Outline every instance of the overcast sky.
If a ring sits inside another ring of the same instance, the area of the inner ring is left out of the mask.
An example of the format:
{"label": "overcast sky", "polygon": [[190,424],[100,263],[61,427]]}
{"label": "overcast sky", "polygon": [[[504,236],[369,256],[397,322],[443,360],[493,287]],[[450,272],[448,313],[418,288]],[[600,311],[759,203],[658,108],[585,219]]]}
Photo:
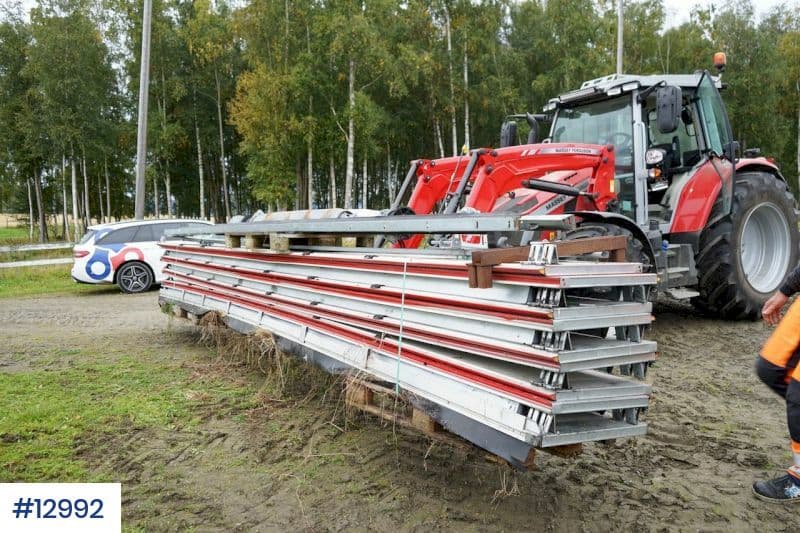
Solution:
{"label": "overcast sky", "polygon": [[[699,4],[705,6],[715,2],[718,6],[722,6],[726,3],[725,0],[717,0],[713,2],[710,0],[664,0],[664,4],[667,16],[667,27],[676,26],[688,21],[691,10],[694,6]],[[800,0],[752,0],[756,8],[756,13],[759,18],[766,12],[776,5],[783,3],[787,5],[797,6]],[[23,6],[29,9],[36,4],[36,0],[22,0]]]}
{"label": "overcast sky", "polygon": [[[724,6],[726,2],[718,0],[715,3],[708,0],[664,0],[664,4],[667,17],[666,23],[667,27],[677,26],[688,21],[690,12],[695,5],[707,6],[713,3],[719,6]],[[756,10],[756,14],[759,18],[773,7],[779,4],[794,6],[798,4],[798,0],[752,0]]]}

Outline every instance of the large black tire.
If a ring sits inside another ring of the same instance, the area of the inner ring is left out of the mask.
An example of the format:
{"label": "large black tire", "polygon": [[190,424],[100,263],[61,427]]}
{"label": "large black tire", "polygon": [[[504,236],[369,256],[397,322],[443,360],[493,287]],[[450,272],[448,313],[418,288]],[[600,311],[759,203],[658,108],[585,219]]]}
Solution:
{"label": "large black tire", "polygon": [[[727,319],[758,319],[765,302],[779,287],[786,275],[798,262],[798,247],[800,243],[794,199],[783,180],[770,173],[758,171],[736,173],[736,184],[731,214],[724,214],[722,195],[715,202],[706,227],[701,234],[698,251],[695,258],[698,274],[698,296],[692,299],[692,304],[699,310],[710,315]],[[749,238],[744,238],[746,230]]]}

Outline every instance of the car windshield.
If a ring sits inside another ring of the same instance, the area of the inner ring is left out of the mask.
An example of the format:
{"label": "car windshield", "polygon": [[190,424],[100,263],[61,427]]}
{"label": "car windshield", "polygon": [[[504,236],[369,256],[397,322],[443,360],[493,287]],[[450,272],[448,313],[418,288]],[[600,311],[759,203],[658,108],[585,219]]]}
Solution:
{"label": "car windshield", "polygon": [[83,236],[80,240],[78,244],[84,244],[88,242],[96,233],[96,231],[92,230],[88,230]]}

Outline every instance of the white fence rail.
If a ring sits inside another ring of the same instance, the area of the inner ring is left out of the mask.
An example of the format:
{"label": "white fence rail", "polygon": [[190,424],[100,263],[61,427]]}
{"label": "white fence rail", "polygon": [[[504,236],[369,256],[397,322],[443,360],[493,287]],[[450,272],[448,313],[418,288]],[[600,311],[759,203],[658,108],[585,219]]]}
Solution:
{"label": "white fence rail", "polygon": [[0,253],[24,252],[29,251],[51,250],[72,248],[75,243],[65,242],[60,242],[58,243],[32,244],[12,245],[0,246]]}

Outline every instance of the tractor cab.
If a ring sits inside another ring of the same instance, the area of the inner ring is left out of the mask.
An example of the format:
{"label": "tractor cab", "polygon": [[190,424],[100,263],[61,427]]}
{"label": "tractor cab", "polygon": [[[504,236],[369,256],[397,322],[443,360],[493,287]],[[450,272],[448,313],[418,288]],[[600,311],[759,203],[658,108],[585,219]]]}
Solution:
{"label": "tractor cab", "polygon": [[579,89],[551,100],[544,110],[554,113],[548,141],[556,143],[575,142],[613,146],[615,157],[615,183],[619,200],[618,207],[620,213],[634,220],[641,228],[657,224],[663,233],[670,232],[681,192],[689,179],[707,162],[714,160],[712,172],[717,173],[716,182],[731,181],[733,163],[730,128],[718,91],[721,86],[719,79],[703,72],[691,75],[644,76],[612,75],[585,82]]}

